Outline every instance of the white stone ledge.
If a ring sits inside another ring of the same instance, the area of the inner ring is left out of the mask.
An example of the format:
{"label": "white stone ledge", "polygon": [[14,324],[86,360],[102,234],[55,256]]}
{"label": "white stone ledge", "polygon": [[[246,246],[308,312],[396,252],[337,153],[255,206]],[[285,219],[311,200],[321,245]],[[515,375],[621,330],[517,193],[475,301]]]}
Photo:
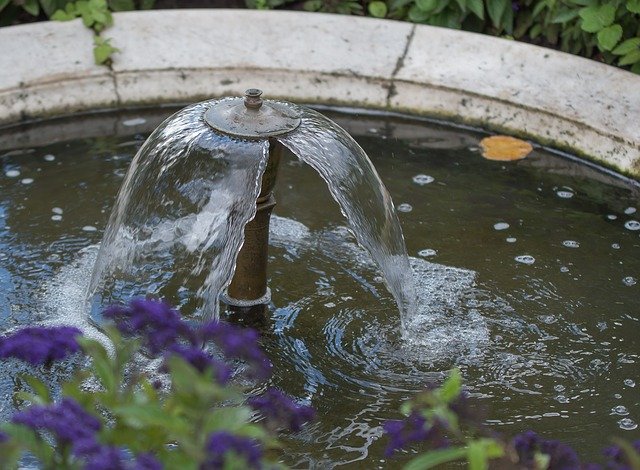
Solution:
{"label": "white stone ledge", "polygon": [[0,55],[0,126],[29,119],[113,107],[183,102],[238,93],[249,87],[261,87],[267,96],[297,101],[393,110],[451,119],[522,136],[577,153],[630,174],[640,177],[640,77],[596,62],[547,49],[481,35],[393,21],[311,13],[213,9],[134,12],[115,14],[115,25],[104,33],[122,51],[114,56],[112,68],[93,65],[91,33],[78,21],[64,23],[52,22],[0,28],[0,44],[5,52]]}

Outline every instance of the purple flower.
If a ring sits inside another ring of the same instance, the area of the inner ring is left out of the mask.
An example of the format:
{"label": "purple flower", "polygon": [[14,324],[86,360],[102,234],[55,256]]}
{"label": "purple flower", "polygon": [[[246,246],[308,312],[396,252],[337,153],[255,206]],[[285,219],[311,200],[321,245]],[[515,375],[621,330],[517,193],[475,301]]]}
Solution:
{"label": "purple flower", "polygon": [[56,360],[62,360],[81,349],[75,338],[82,333],[77,328],[61,326],[63,327],[30,327],[22,329],[11,335],[0,339],[0,358],[6,358],[13,357],[27,362],[34,365],[48,364]]}
{"label": "purple flower", "polygon": [[130,302],[129,306],[110,306],[103,313],[104,317],[113,320],[120,332],[126,335],[144,335],[146,342],[152,354],[157,354],[176,344],[181,337],[194,342],[193,334],[190,328],[181,318],[178,312],[174,310],[166,303],[153,300],[136,299]]}
{"label": "purple flower", "polygon": [[1,432],[0,433],[0,444],[7,442],[9,439],[9,438],[5,433]]}
{"label": "purple flower", "polygon": [[124,454],[122,450],[116,447],[108,446],[100,446],[95,452],[87,456],[85,462],[84,470],[126,470],[124,462]]}
{"label": "purple flower", "polygon": [[214,359],[200,348],[192,347],[187,347],[180,345],[175,345],[170,348],[171,353],[175,354],[190,364],[200,372],[204,373],[206,369],[211,369],[214,373],[214,377],[217,382],[221,384],[226,384],[231,377],[232,373],[231,369],[225,364],[222,362]]}
{"label": "purple flower", "polygon": [[271,373],[272,365],[261,349],[258,342],[259,336],[256,330],[240,328],[229,324],[216,321],[212,321],[202,326],[198,333],[203,341],[213,340],[228,358],[238,358],[246,361],[250,366],[255,377],[259,379],[265,379],[269,377]]}
{"label": "purple flower", "polygon": [[43,430],[51,432],[61,445],[71,445],[77,455],[83,454],[96,446],[95,436],[101,427],[100,421],[92,415],[88,413],[74,400],[70,398],[63,398],[61,402],[45,406],[34,405],[23,411],[15,414],[12,419],[12,423],[24,425],[34,430]]}
{"label": "purple flower", "polygon": [[530,467],[534,464],[535,454],[541,441],[536,433],[530,430],[529,430],[515,436],[512,440],[512,443],[518,455],[520,464],[526,467]]}
{"label": "purple flower", "polygon": [[295,432],[299,431],[304,423],[313,419],[315,415],[315,411],[310,406],[298,405],[291,399],[275,388],[270,388],[265,394],[259,397],[253,397],[248,400],[249,405],[255,410],[261,413],[270,425],[274,428],[284,427]]}
{"label": "purple flower", "polygon": [[250,438],[238,436],[222,431],[210,434],[206,446],[206,452],[207,454],[205,462],[201,465],[200,470],[215,470],[224,468],[225,462],[225,455],[229,453],[233,453],[237,456],[243,458],[247,465],[243,468],[261,469],[262,448],[256,440]]}
{"label": "purple flower", "polygon": [[392,420],[386,421],[383,425],[384,430],[388,434],[390,441],[385,451],[385,456],[390,457],[396,451],[401,449],[412,443],[416,442],[429,441],[434,447],[438,448],[447,447],[449,443],[444,436],[444,432],[446,429],[446,423],[437,419],[429,426],[424,416],[419,411],[413,411],[405,420]]}
{"label": "purple flower", "polygon": [[134,469],[137,470],[161,470],[165,467],[151,454],[147,453],[142,453],[137,456]]}
{"label": "purple flower", "polygon": [[548,470],[580,470],[581,466],[580,462],[576,453],[571,447],[558,441],[553,440],[543,441],[540,447],[542,453],[547,454],[550,458],[548,466]]}
{"label": "purple flower", "polygon": [[[607,458],[606,468],[612,470],[630,470],[632,467],[627,454],[623,448],[617,445],[606,447],[603,451],[603,455]],[[636,452],[636,453],[640,453],[640,439],[630,443]]]}

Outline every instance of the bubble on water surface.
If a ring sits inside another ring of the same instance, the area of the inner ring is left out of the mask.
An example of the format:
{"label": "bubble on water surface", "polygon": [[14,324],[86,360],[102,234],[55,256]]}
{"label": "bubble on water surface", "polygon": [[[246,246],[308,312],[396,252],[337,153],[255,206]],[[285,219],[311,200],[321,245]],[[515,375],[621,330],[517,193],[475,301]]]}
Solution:
{"label": "bubble on water surface", "polygon": [[62,220],[62,216],[57,214],[52,216],[51,215],[51,220],[54,221],[60,221]]}
{"label": "bubble on water surface", "polygon": [[21,183],[27,185],[31,184],[35,181],[34,180],[33,178],[25,178],[21,180]]}
{"label": "bubble on water surface", "polygon": [[626,215],[630,215],[636,213],[636,211],[637,211],[635,207],[629,207],[625,209],[624,212]]}
{"label": "bubble on water surface", "polygon": [[572,198],[574,195],[574,191],[572,188],[568,187],[562,187],[556,190],[556,195],[561,198],[566,199]]}
{"label": "bubble on water surface", "polygon": [[605,217],[609,220],[616,220],[617,218],[617,216],[613,214],[609,214]]}
{"label": "bubble on water surface", "polygon": [[565,266],[561,266],[563,267],[560,267],[560,272],[564,272],[563,273],[569,272],[569,268]]}
{"label": "bubble on water surface", "polygon": [[616,405],[618,406],[613,407],[611,411],[611,414],[623,416],[625,416],[629,414],[629,412],[625,406],[621,405]]}
{"label": "bubble on water surface", "polygon": [[94,226],[89,225],[82,227],[82,230],[88,232],[93,232],[97,231],[97,228]]}
{"label": "bubble on water surface", "polygon": [[623,284],[630,287],[631,286],[635,285],[637,282],[637,281],[634,277],[630,276],[628,276],[622,279]]}
{"label": "bubble on water surface", "polygon": [[521,256],[517,256],[514,258],[517,262],[528,265],[531,265],[535,263],[535,259],[533,256],[527,255],[519,255]]}
{"label": "bubble on water surface", "polygon": [[423,174],[418,174],[413,177],[412,180],[415,184],[422,185],[424,185],[432,183],[435,179],[431,176]]}
{"label": "bubble on water surface", "polygon": [[572,240],[566,240],[562,242],[562,245],[569,248],[579,248],[580,245],[579,242]]}
{"label": "bubble on water surface", "polygon": [[506,242],[510,243],[514,243],[518,240],[514,237],[508,237],[507,239],[506,237]]}
{"label": "bubble on water surface", "polygon": [[406,203],[402,203],[397,207],[397,211],[406,213],[411,212],[413,208],[410,204]]}
{"label": "bubble on water surface", "polygon": [[633,430],[637,428],[639,426],[632,419],[628,418],[624,418],[617,422],[621,430]]}
{"label": "bubble on water surface", "polygon": [[46,161],[51,162],[55,160],[56,159],[54,155],[50,154],[48,154],[43,157],[43,159]]}
{"label": "bubble on water surface", "polygon": [[610,248],[617,249],[615,250],[620,249],[620,244],[616,243],[614,243],[610,246],[612,247]]}
{"label": "bubble on water surface", "polygon": [[124,121],[121,123],[125,126],[130,127],[141,125],[145,123],[146,123],[146,119],[142,118],[133,118]]}
{"label": "bubble on water surface", "polygon": [[499,222],[495,224],[494,224],[493,228],[498,231],[505,230],[509,228],[510,226],[508,223],[504,222]]}
{"label": "bubble on water surface", "polygon": [[59,215],[63,214],[63,209],[58,207],[54,207],[53,209],[52,207],[52,212]]}
{"label": "bubble on water surface", "polygon": [[625,379],[624,382],[625,386],[632,387],[632,388],[635,387],[636,384],[634,380],[630,379]]}
{"label": "bubble on water surface", "polygon": [[626,229],[633,231],[637,231],[640,230],[640,222],[639,222],[635,220],[627,220],[624,225]]}
{"label": "bubble on water surface", "polygon": [[20,175],[20,171],[18,170],[8,170],[5,172],[5,176],[12,178],[18,177]]}
{"label": "bubble on water surface", "polygon": [[418,252],[418,256],[419,255],[423,257],[428,257],[433,256],[437,254],[437,251],[433,249],[423,249]]}

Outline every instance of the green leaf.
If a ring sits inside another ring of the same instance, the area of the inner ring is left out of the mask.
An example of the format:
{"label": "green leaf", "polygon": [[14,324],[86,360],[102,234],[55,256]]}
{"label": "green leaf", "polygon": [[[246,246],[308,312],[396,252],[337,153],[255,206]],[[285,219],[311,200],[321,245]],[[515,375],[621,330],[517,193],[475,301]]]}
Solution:
{"label": "green leaf", "polygon": [[536,17],[547,7],[546,3],[542,1],[539,1],[534,7],[532,12],[532,16],[535,18]]}
{"label": "green leaf", "polygon": [[416,0],[415,4],[417,8],[421,11],[425,13],[433,11],[436,8],[437,4],[437,0]]}
{"label": "green leaf", "polygon": [[431,16],[430,13],[420,10],[415,4],[409,9],[408,16],[410,21],[418,23],[422,23],[426,21]]}
{"label": "green leaf", "polygon": [[29,385],[35,394],[39,399],[38,401],[43,404],[51,403],[50,391],[47,385],[36,377],[26,374],[24,374],[19,377],[22,379]]}
{"label": "green leaf", "polygon": [[619,62],[618,63],[620,66],[624,66],[634,64],[640,62],[640,49],[636,49],[627,54],[620,58]]}
{"label": "green leaf", "polygon": [[63,10],[58,10],[51,16],[51,20],[58,21],[69,21],[75,19],[76,16],[68,13]]}
{"label": "green leaf", "polygon": [[57,9],[57,4],[56,0],[40,0],[40,4],[45,14],[50,18]]}
{"label": "green leaf", "polygon": [[34,16],[38,16],[40,12],[40,6],[38,0],[25,0],[23,4],[22,3],[22,8],[28,13]]}
{"label": "green leaf", "polygon": [[456,399],[459,395],[461,390],[462,384],[462,378],[459,369],[453,369],[450,374],[448,378],[439,389],[439,395],[443,402],[449,403]]}
{"label": "green leaf", "polygon": [[0,13],[10,2],[10,0],[0,0]]}
{"label": "green leaf", "polygon": [[208,433],[206,434],[219,430],[224,430],[228,432],[236,432],[250,421],[253,412],[246,406],[240,407],[224,407],[216,409],[207,414],[203,428],[203,432]]}
{"label": "green leaf", "polygon": [[425,470],[447,462],[452,462],[464,458],[467,453],[467,449],[463,447],[454,447],[443,449],[430,451],[426,453],[422,454],[408,462],[403,468],[403,470]]}
{"label": "green leaf", "polygon": [[468,7],[479,19],[484,20],[484,5],[482,0],[468,0],[467,5]]}
{"label": "green leaf", "polygon": [[632,38],[627,40],[623,42],[614,49],[613,49],[612,53],[616,55],[625,55],[631,52],[636,49],[640,49],[640,37],[635,37],[637,38]]}
{"label": "green leaf", "polygon": [[386,17],[388,11],[386,3],[382,1],[377,0],[372,2],[368,4],[368,10],[371,16],[378,18],[382,18]]}
{"label": "green leaf", "polygon": [[617,45],[621,38],[623,33],[622,27],[618,24],[614,24],[603,29],[598,32],[597,37],[598,44],[600,48],[606,51],[610,51]]}
{"label": "green leaf", "polygon": [[626,5],[627,10],[633,13],[640,14],[640,0],[627,0]]}
{"label": "green leaf", "polygon": [[585,31],[595,33],[612,24],[615,18],[615,6],[608,4],[598,6],[592,6],[584,8],[579,11],[579,15],[582,19],[581,28]]}
{"label": "green leaf", "polygon": [[152,9],[153,8],[155,4],[155,0],[141,0],[140,3],[140,8],[141,10],[145,10]]}
{"label": "green leaf", "polygon": [[309,11],[317,11],[321,10],[322,6],[323,5],[322,0],[307,0],[303,5],[304,10]]}
{"label": "green leaf", "polygon": [[501,22],[503,17],[507,10],[511,6],[509,0],[492,0],[487,2],[487,11],[490,18],[494,26],[499,29],[502,29],[502,25]]}
{"label": "green leaf", "polygon": [[578,17],[579,13],[579,10],[573,9],[566,9],[566,8],[558,11],[551,19],[551,23],[566,23]]}
{"label": "green leaf", "polygon": [[468,445],[467,457],[469,466],[469,470],[488,470],[488,459],[485,451],[485,447],[480,443],[476,441],[471,441]]}
{"label": "green leaf", "polygon": [[[84,352],[91,356],[93,363],[93,368],[97,376],[107,391],[111,393],[115,393],[117,386],[117,379],[114,372],[114,366],[112,361],[104,347],[98,341],[82,337],[77,339]],[[97,64],[102,64],[107,60],[113,51],[113,48],[108,44],[108,40],[96,36],[94,39],[94,57]],[[99,52],[96,51],[100,48]]]}
{"label": "green leaf", "polygon": [[190,428],[190,424],[183,419],[164,411],[159,404],[152,403],[140,404],[119,406],[115,406],[112,410],[114,414],[130,427],[138,429],[144,429],[150,426],[156,426],[169,429],[178,434],[187,434]]}

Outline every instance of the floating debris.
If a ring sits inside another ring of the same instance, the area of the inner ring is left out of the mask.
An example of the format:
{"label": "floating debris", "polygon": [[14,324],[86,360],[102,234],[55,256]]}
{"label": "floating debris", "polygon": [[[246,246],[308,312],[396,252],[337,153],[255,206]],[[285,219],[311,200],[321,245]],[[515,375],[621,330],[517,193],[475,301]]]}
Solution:
{"label": "floating debris", "polygon": [[482,156],[486,159],[497,161],[515,161],[525,158],[533,149],[531,144],[523,140],[508,136],[503,136],[500,135],[487,137],[481,140],[480,145],[482,149]]}

